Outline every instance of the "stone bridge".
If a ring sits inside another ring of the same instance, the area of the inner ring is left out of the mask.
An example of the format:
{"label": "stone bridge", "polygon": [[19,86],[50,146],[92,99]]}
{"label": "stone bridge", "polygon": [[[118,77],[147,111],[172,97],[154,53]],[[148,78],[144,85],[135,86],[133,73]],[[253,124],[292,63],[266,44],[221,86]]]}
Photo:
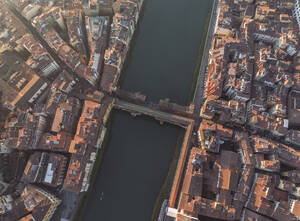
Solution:
{"label": "stone bridge", "polygon": [[133,116],[142,115],[142,114],[148,116],[152,117],[161,122],[162,123],[166,122],[172,124],[185,128],[187,128],[193,121],[193,119],[191,119],[176,115],[164,112],[158,110],[157,105],[151,103],[147,103],[146,106],[133,104],[128,102],[117,99],[115,99],[114,106],[115,108],[126,111],[130,112]]}

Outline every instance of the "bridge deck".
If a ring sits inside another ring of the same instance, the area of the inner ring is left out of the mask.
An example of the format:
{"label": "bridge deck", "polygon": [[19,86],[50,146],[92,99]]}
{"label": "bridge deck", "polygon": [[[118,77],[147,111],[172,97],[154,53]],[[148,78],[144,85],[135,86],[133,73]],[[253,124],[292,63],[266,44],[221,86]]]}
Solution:
{"label": "bridge deck", "polygon": [[190,125],[193,121],[192,119],[187,118],[180,116],[164,112],[147,107],[130,103],[117,99],[115,99],[114,107],[133,113],[142,114],[153,117],[158,120],[161,121],[166,122],[180,126],[185,128]]}

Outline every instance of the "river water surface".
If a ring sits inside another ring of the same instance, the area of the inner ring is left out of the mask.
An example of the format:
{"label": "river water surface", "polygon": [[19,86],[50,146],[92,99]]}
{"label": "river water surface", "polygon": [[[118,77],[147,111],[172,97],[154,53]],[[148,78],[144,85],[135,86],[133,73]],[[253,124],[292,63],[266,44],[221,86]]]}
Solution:
{"label": "river water surface", "polygon": [[131,52],[128,58],[127,64],[122,74],[121,87],[122,89],[134,92],[141,92],[148,96],[149,100],[158,102],[160,98],[168,98],[173,102],[183,105],[187,104],[193,79],[194,71],[196,67],[202,35],[205,27],[210,8],[213,4],[213,0],[145,0],[145,5],[135,39],[132,43]]}
{"label": "river water surface", "polygon": [[155,122],[148,118],[140,117],[133,119],[127,112],[118,112],[114,111],[112,117],[111,137],[109,140],[106,153],[105,152],[103,163],[96,180],[90,197],[89,197],[84,220],[89,221],[97,220],[102,221],[137,221],[150,220],[155,202],[167,174],[169,165],[171,161],[180,131],[182,129],[166,125],[162,126],[157,122]]}
{"label": "river water surface", "polygon": [[[127,113],[114,111],[112,115],[112,124],[108,143],[102,166],[97,175],[93,190],[88,198],[87,206],[84,213],[83,221],[149,221],[160,189],[165,180],[175,149],[178,137],[182,129],[165,124],[162,126],[157,122],[148,118],[140,117],[133,118]],[[161,98],[168,98],[172,101],[183,105],[187,104],[197,60],[202,35],[210,8],[213,2],[209,0],[145,0],[145,5],[135,39],[132,43],[131,50],[121,81],[121,88],[134,92],[139,91],[148,96],[149,100],[157,102]]]}

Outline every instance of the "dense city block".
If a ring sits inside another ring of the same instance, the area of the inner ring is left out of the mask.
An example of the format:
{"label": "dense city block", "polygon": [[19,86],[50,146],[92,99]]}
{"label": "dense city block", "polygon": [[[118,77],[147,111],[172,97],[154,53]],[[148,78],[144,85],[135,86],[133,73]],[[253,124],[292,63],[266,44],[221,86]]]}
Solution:
{"label": "dense city block", "polygon": [[[115,99],[104,94],[116,90],[117,83],[126,54],[129,49],[129,44],[137,25],[140,10],[143,2],[138,0],[96,1],[54,1],[13,0],[0,2],[0,17],[1,21],[0,32],[0,69],[1,105],[6,111],[5,120],[1,122],[1,168],[1,185],[0,214],[1,220],[28,220],[43,221],[50,220],[54,215],[56,220],[71,220],[82,194],[88,191],[94,166],[98,153],[102,146],[106,131],[106,125]],[[114,68],[119,71],[110,71]],[[59,205],[60,210],[56,212]],[[121,61],[116,63],[111,61]]]}
{"label": "dense city block", "polygon": [[0,221],[23,221],[72,220],[93,183],[93,178],[99,166],[99,156],[102,151],[112,108],[129,112],[134,116],[144,114],[162,123],[166,122],[185,129],[185,134],[170,186],[169,197],[162,204],[158,221],[230,220],[251,221],[300,221],[300,50],[299,42],[300,32],[300,0],[214,0],[207,35],[206,42],[194,99],[189,106],[182,106],[162,99],[158,104],[148,101],[146,95],[121,90],[119,83],[141,15],[144,0],[0,0],[0,97],[1,101],[0,144]]}
{"label": "dense city block", "polygon": [[299,182],[300,170],[300,74],[299,70],[300,55],[299,51],[300,15],[299,0],[277,0],[273,1],[263,0],[216,0],[212,16],[216,18],[216,23],[210,26],[212,32],[211,45],[206,69],[205,76],[203,97],[204,101],[200,113],[202,120],[197,132],[198,138],[187,159],[187,166],[179,193],[175,204],[168,207],[166,220],[205,220],[207,216],[215,220],[230,220],[293,221],[300,220]]}

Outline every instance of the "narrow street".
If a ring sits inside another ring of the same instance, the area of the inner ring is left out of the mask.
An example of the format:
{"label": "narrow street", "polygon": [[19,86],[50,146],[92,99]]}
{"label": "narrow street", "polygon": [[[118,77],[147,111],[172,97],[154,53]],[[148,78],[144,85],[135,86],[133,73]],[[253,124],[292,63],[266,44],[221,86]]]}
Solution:
{"label": "narrow street", "polygon": [[62,61],[54,51],[42,37],[34,27],[12,6],[12,2],[11,4],[9,0],[6,4],[7,6],[20,22],[24,23],[23,24],[31,33],[42,45],[48,52],[61,68],[66,70],[71,74],[72,74],[75,79],[78,79],[77,75],[71,70],[71,68],[66,65],[64,61]]}

